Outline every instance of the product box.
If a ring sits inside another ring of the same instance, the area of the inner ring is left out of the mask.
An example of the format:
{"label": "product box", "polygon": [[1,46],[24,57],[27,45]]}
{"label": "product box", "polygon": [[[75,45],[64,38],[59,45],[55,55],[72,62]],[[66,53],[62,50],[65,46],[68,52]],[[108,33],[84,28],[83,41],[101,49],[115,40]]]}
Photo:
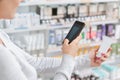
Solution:
{"label": "product box", "polygon": [[66,13],[66,9],[65,6],[59,6],[58,9],[58,17],[63,18],[64,17]]}
{"label": "product box", "polygon": [[102,70],[103,69],[108,72],[110,76],[109,77],[110,80],[115,80],[118,73],[116,72],[119,70],[117,66],[113,66],[108,64],[102,64],[101,68],[102,66]]}
{"label": "product box", "polygon": [[91,34],[92,40],[94,40],[95,42],[97,35],[97,26],[92,26],[92,28],[91,32],[92,30]]}
{"label": "product box", "polygon": [[114,19],[118,19],[119,17],[119,4],[120,3],[117,2],[113,3],[113,17]]}
{"label": "product box", "polygon": [[116,19],[117,18],[119,13],[118,8],[118,3],[107,3],[106,10],[106,14],[108,19]]}
{"label": "product box", "polygon": [[49,46],[50,47],[57,45],[56,44],[55,35],[55,31],[54,30],[50,30],[49,32],[49,36],[48,34],[49,38],[48,40]]}
{"label": "product box", "polygon": [[120,42],[118,43],[117,44],[117,52],[120,56]]}
{"label": "product box", "polygon": [[97,26],[98,34],[97,34],[101,40],[104,38],[102,37],[106,35],[106,25],[104,24],[99,25]]}
{"label": "product box", "polygon": [[90,4],[89,9],[89,16],[94,16],[98,15],[97,11],[98,5],[96,4]]}
{"label": "product box", "polygon": [[81,17],[88,16],[88,6],[86,5],[80,5],[79,8],[79,16]]}
{"label": "product box", "polygon": [[62,39],[62,30],[55,30],[55,33],[56,37],[55,35],[56,40],[56,44],[57,46],[61,45],[63,40]]}
{"label": "product box", "polygon": [[106,4],[104,3],[99,3],[98,6],[98,15],[105,15],[106,11]]}
{"label": "product box", "polygon": [[111,37],[115,36],[115,25],[113,24],[107,24],[106,27],[106,35]]}
{"label": "product box", "polygon": [[97,27],[97,40],[102,40],[102,27],[103,26],[99,25]]}
{"label": "product box", "polygon": [[44,6],[46,7],[41,7],[41,19],[51,19],[52,17],[52,8],[50,7]]}
{"label": "product box", "polygon": [[97,26],[91,26],[90,28],[89,26],[89,31],[87,33],[87,39],[94,40],[96,40],[97,34]]}
{"label": "product box", "polygon": [[74,17],[78,16],[77,15],[77,11],[78,11],[76,6],[74,5],[68,5],[68,12],[67,10],[68,16],[69,18]]}
{"label": "product box", "polygon": [[117,44],[115,43],[111,45],[112,49],[112,53],[111,51],[112,54],[117,54],[118,53],[117,48]]}

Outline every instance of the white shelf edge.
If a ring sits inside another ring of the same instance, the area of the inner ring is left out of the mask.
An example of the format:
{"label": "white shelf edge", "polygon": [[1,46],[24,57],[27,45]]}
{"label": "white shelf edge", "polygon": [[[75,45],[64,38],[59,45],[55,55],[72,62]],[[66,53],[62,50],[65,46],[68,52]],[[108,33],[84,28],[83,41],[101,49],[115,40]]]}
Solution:
{"label": "white shelf edge", "polygon": [[114,23],[118,23],[120,21],[116,19],[117,20],[107,20],[101,21],[91,22],[91,26],[92,25],[105,24]]}
{"label": "white shelf edge", "polygon": [[[86,0],[85,1],[83,0],[62,0],[58,1],[56,0],[57,1],[53,1],[49,2],[51,1],[42,0],[40,1],[33,2],[35,1],[29,2],[25,2],[20,4],[20,6],[27,6],[40,5],[58,5],[71,4],[75,4],[84,3],[88,3]],[[95,0],[90,0],[89,3],[94,3],[105,2],[116,2],[120,0],[99,0],[101,1]]]}

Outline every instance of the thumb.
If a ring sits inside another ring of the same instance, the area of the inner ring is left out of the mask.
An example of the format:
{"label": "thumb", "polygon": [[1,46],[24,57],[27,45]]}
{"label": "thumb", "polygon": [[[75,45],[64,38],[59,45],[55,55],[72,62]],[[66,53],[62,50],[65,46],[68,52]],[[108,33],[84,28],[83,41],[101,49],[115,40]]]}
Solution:
{"label": "thumb", "polygon": [[67,39],[65,39],[64,42],[65,45],[68,45],[69,44],[69,40]]}

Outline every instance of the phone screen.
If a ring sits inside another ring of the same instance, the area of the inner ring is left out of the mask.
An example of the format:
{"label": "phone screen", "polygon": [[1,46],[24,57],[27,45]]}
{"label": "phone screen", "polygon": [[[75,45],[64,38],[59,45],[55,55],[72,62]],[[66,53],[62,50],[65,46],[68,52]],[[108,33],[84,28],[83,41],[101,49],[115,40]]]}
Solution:
{"label": "phone screen", "polygon": [[66,35],[66,39],[70,40],[69,41],[70,44],[78,35],[79,37],[80,32],[81,32],[85,25],[84,23],[79,21],[75,21],[75,22],[69,32],[67,36]]}

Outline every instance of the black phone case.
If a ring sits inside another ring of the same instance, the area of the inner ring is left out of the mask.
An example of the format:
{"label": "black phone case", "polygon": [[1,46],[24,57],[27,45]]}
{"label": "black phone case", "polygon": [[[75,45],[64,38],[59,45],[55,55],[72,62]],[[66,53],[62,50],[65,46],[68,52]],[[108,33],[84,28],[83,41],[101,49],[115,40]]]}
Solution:
{"label": "black phone case", "polygon": [[69,32],[65,38],[66,39],[70,40],[69,41],[69,45],[78,35],[79,37],[80,32],[81,32],[85,25],[85,23],[79,21],[75,21],[75,22]]}

